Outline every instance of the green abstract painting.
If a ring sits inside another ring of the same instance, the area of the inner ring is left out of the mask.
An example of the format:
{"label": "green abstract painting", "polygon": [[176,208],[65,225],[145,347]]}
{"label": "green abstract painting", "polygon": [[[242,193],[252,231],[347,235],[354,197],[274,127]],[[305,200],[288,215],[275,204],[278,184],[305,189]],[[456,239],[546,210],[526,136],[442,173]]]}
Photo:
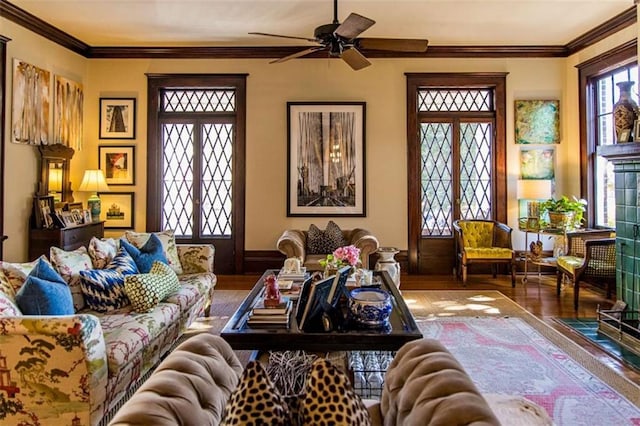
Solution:
{"label": "green abstract painting", "polygon": [[521,148],[520,159],[521,179],[541,179],[546,180],[555,178],[554,167],[554,148],[541,148],[537,149],[533,148]]}
{"label": "green abstract painting", "polygon": [[555,144],[560,142],[559,119],[559,101],[555,100],[515,100],[515,142],[518,144]]}

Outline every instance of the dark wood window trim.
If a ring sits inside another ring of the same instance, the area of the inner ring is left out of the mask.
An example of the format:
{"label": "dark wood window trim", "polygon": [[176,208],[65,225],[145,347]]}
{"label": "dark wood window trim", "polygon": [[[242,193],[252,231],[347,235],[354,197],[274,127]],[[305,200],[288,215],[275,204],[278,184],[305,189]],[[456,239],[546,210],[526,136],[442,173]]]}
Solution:
{"label": "dark wood window trim", "polygon": [[[7,48],[6,44],[11,40],[1,35],[0,36],[0,120],[0,182],[5,182],[5,157],[6,153],[5,146],[5,109],[6,77],[5,73],[7,68]],[[6,238],[4,234],[4,185],[0,183],[0,260],[3,260],[3,243]]]}
{"label": "dark wood window trim", "polygon": [[[596,155],[596,136],[594,128],[595,102],[594,96],[595,88],[590,85],[590,80],[623,66],[637,62],[637,40],[632,40],[580,64],[576,65],[579,71],[579,119],[580,141],[580,171],[581,175],[580,182],[580,196],[588,200],[595,200],[594,174]],[[586,215],[587,226],[594,226],[595,210],[595,203],[588,203]]]}

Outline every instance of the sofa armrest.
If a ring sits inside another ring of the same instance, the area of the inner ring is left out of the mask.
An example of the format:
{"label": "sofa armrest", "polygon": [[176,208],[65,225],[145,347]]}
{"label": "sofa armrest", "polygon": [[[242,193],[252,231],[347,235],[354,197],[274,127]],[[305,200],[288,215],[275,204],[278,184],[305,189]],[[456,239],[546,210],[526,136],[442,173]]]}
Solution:
{"label": "sofa armrest", "polygon": [[362,267],[369,270],[369,256],[378,249],[379,243],[376,237],[368,230],[360,228],[352,229],[347,236],[347,242],[352,245],[360,249],[362,263]]}
{"label": "sofa armrest", "polygon": [[451,424],[480,426],[493,425],[500,425],[500,423],[487,403],[461,365],[447,349],[436,339],[419,339],[406,344],[398,351],[386,373],[380,404],[381,412],[385,424],[419,425],[430,424]]}
{"label": "sofa armrest", "polygon": [[6,364],[10,371],[10,380],[17,399],[23,406],[22,411],[7,414],[9,423],[14,424],[25,421],[35,414],[43,424],[54,424],[61,420],[50,417],[57,415],[49,409],[54,402],[59,412],[75,412],[84,424],[97,425],[104,415],[108,372],[106,351],[102,328],[97,317],[86,314],[65,316],[32,316],[0,317],[0,354],[6,358]]}
{"label": "sofa armrest", "polygon": [[210,244],[176,244],[178,255],[184,274],[191,274],[209,272],[214,272],[214,265],[215,247]]}
{"label": "sofa armrest", "polygon": [[306,234],[300,230],[289,229],[284,231],[278,240],[277,245],[278,250],[288,258],[296,257],[301,259],[301,262],[304,263],[306,254],[305,255],[306,243]]}

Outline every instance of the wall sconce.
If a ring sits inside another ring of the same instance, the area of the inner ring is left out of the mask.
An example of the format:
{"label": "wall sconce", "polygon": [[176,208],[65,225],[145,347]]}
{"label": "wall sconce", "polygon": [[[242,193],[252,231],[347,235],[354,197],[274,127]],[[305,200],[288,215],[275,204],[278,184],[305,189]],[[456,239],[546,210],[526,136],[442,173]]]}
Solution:
{"label": "wall sconce", "polygon": [[86,170],[84,174],[83,179],[78,190],[85,192],[92,192],[92,194],[88,200],[87,204],[92,216],[92,222],[99,221],[101,210],[101,206],[100,199],[97,194],[99,192],[106,192],[110,191],[108,187],[102,170]]}

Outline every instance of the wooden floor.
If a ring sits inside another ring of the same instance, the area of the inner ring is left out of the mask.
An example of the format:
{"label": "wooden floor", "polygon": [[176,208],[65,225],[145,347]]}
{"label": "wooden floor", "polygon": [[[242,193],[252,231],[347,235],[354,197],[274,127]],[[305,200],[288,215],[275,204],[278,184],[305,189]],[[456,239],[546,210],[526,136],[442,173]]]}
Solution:
{"label": "wooden floor", "polygon": [[[522,283],[522,276],[518,276],[516,286],[512,288],[510,278],[506,276],[499,276],[495,279],[488,275],[470,275],[466,288],[478,290],[498,290],[534,315],[543,320],[549,325],[582,346],[592,354],[615,370],[640,386],[640,374],[626,366],[621,362],[608,354],[577,333],[559,324],[554,318],[595,318],[598,305],[605,309],[611,307],[614,301],[606,299],[604,293],[589,288],[581,287],[579,309],[574,312],[573,303],[573,290],[570,286],[562,290],[560,297],[556,296],[556,282],[555,275],[542,275],[539,279],[537,274],[530,274],[526,285]],[[402,274],[401,279],[401,289],[412,290],[452,290],[465,288],[452,276],[436,276],[410,275]],[[260,275],[223,275],[218,277],[218,283],[215,289],[243,289],[250,290]]]}

